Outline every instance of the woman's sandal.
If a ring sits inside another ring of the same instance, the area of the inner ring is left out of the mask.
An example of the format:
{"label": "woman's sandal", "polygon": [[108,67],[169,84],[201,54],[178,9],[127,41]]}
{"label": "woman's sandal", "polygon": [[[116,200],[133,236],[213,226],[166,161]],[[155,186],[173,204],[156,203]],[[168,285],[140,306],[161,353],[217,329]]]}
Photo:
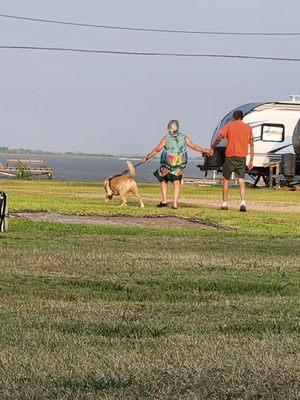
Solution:
{"label": "woman's sandal", "polygon": [[178,207],[172,206],[172,209],[178,209]]}
{"label": "woman's sandal", "polygon": [[161,208],[162,207],[166,207],[169,205],[166,203],[161,202],[157,204],[157,207]]}

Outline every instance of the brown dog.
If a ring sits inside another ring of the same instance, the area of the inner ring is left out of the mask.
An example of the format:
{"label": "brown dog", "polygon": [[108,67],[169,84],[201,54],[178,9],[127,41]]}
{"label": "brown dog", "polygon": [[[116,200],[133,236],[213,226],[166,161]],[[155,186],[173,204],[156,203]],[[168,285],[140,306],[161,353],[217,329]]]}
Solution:
{"label": "brown dog", "polygon": [[104,186],[106,194],[105,197],[105,203],[109,203],[109,202],[113,197],[118,195],[121,197],[122,203],[119,207],[123,207],[127,205],[127,195],[129,191],[140,201],[141,207],[144,207],[144,204],[140,196],[138,191],[137,184],[134,180],[135,176],[135,170],[133,164],[129,161],[127,161],[128,168],[129,172],[129,176],[127,175],[116,175],[106,179]]}

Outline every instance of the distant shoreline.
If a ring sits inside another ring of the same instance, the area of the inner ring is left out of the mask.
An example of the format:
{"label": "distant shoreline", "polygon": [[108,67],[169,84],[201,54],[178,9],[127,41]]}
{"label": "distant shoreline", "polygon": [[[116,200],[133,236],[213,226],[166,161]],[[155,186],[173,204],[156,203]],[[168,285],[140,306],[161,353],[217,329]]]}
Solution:
{"label": "distant shoreline", "polygon": [[66,156],[76,156],[97,157],[118,158],[122,158],[126,159],[131,158],[135,158],[139,159],[144,157],[143,156],[135,155],[115,155],[103,153],[95,153],[73,152],[55,152],[43,150],[39,150],[23,149],[24,148],[18,149],[4,147],[0,147],[0,154],[4,153],[9,154],[17,154],[24,155],[22,154],[43,155]]}
{"label": "distant shoreline", "polygon": [[[95,153],[73,152],[67,151],[69,152],[58,152],[43,150],[19,149],[10,148],[4,147],[0,147],[0,155],[3,154],[24,155],[47,156],[68,156],[94,157],[109,158],[123,160],[136,160],[136,161],[144,159],[144,155],[134,154],[117,154]],[[200,159],[203,157],[195,156],[190,156],[189,159],[194,160]],[[152,159],[159,159],[159,156],[156,156]]]}

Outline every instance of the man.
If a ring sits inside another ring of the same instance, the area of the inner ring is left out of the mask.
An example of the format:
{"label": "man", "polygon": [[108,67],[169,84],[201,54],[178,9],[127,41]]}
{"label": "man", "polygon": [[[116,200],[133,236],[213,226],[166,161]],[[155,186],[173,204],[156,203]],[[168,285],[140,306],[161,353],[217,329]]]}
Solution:
{"label": "man", "polygon": [[229,181],[232,173],[234,172],[239,182],[241,202],[240,207],[240,212],[246,212],[245,193],[245,183],[244,179],[246,168],[246,158],[248,154],[248,150],[250,145],[250,161],[248,165],[248,170],[251,170],[253,167],[254,147],[252,129],[249,125],[245,124],[242,120],[244,116],[242,110],[236,110],[233,114],[233,121],[228,122],[219,133],[218,137],[210,149],[214,151],[216,147],[222,139],[227,138],[227,145],[225,154],[226,158],[223,167],[223,200],[221,208],[223,210],[228,210],[228,195]]}

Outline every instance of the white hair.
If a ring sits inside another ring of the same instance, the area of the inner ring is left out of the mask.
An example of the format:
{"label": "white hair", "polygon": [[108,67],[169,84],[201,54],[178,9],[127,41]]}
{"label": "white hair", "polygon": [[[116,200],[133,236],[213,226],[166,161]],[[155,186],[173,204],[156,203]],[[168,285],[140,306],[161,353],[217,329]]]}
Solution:
{"label": "white hair", "polygon": [[179,124],[178,120],[173,120],[169,121],[169,122],[167,126],[168,132],[171,128],[174,132],[178,132],[179,130]]}

